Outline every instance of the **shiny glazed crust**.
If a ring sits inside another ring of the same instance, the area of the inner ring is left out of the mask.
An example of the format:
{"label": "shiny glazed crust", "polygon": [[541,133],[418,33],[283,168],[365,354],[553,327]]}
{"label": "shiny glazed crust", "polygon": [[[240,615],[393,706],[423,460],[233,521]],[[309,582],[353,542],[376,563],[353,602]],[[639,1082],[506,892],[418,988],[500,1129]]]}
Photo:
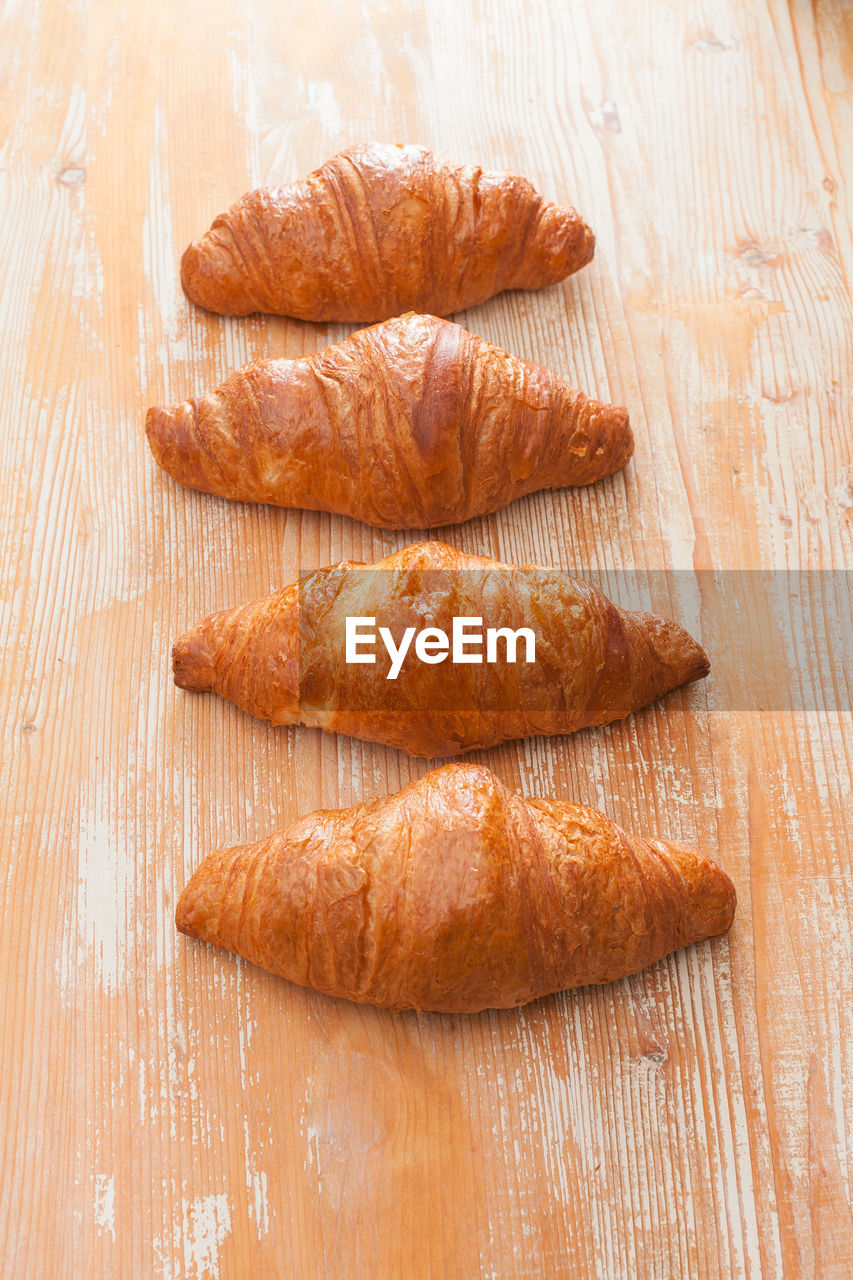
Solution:
{"label": "shiny glazed crust", "polygon": [[471,764],[451,764],[432,772],[396,794],[346,810],[314,812],[261,842],[210,854],[184,888],[175,918],[180,931],[228,949],[295,983],[350,1000],[396,1009],[466,1012],[517,1006],[561,989],[608,982],[637,971],[678,948],[726,932],[734,918],[735,890],[725,873],[699,853],[667,840],[648,840],[628,834],[598,811],[553,800],[526,800],[506,789],[486,768]]}
{"label": "shiny glazed crust", "polygon": [[542,367],[507,354],[454,324],[431,316],[408,314],[361,331],[313,356],[253,362],[234,374],[214,393],[173,407],[152,407],[147,416],[146,433],[157,462],[181,484],[229,498],[340,513],[384,528],[429,528],[463,521],[495,510],[537,489],[589,484],[624,467],[634,447],[626,410],[591,400]]}
{"label": "shiny glazed crust", "polygon": [[456,167],[440,162],[425,147],[362,144],[336,155],[308,177],[287,187],[250,191],[214,221],[209,231],[185,250],[180,268],[183,287],[189,300],[209,310],[232,316],[269,312],[319,322],[373,323],[410,310],[444,315],[476,305],[505,289],[537,289],[560,281],[592,260],[595,236],[574,210],[543,201],[528,181],[509,172],[491,173],[472,166]]}
{"label": "shiny glazed crust", "polygon": [[[594,587],[554,569],[519,569],[484,557],[471,556],[437,541],[411,545],[370,566],[345,563],[315,572],[302,581],[242,607],[211,615],[173,645],[173,676],[180,687],[196,691],[212,690],[254,715],[280,725],[303,724],[394,746],[416,756],[441,757],[523,736],[566,733],[623,718],[675,687],[707,674],[706,653],[679,625],[651,614],[621,610]],[[430,666],[413,661],[405,665],[398,681],[386,680],[384,666],[345,663],[345,617],[375,617],[398,638],[408,626],[451,629],[453,617],[484,617],[492,627],[530,627],[537,636],[535,663]]]}

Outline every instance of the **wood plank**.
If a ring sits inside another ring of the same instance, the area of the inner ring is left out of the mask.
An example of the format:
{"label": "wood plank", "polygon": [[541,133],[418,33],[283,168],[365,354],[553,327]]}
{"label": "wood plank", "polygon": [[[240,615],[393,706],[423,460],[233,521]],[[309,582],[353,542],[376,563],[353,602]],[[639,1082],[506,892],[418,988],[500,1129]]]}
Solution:
{"label": "wood plank", "polygon": [[[850,690],[826,663],[792,673],[792,697],[762,708],[748,677],[763,652],[759,616],[721,623],[721,592],[692,597],[685,578],[664,585],[675,611],[697,607],[715,669],[710,680],[608,729],[476,753],[518,790],[594,803],[628,826],[694,842],[734,875],[740,906],[733,932],[608,988],[558,995],[521,1011],[464,1017],[391,1015],[324,999],[175,935],[175,896],[208,848],[256,838],[300,813],[390,792],[430,767],[383,748],[302,730],[276,731],[217,701],[175,691],[167,668],[170,641],[195,619],[342,557],[374,560],[418,536],[374,531],[340,517],[239,506],[180,490],[156,470],[141,433],[146,406],[206,390],[250,357],[315,350],[348,330],[275,319],[226,320],[193,310],[181,295],[176,266],[183,246],[250,184],[293,180],[357,138],[422,141],[450,159],[518,169],[549,196],[575,202],[598,232],[595,263],[561,287],[501,297],[458,318],[478,334],[631,408],[638,452],[626,472],[586,491],[540,494],[439,536],[466,550],[597,574],[617,598],[627,570],[841,572],[851,564],[853,30],[845,2],[663,5],[386,0],[353,4],[215,0],[119,9],[103,0],[7,2],[0,12],[5,97],[0,103],[0,375],[4,396],[0,544],[5,802],[0,1040],[6,1051],[0,1221],[10,1276],[301,1276],[846,1277],[853,1268],[853,1076]],[[816,586],[804,604],[807,627],[820,636],[832,609]]]}

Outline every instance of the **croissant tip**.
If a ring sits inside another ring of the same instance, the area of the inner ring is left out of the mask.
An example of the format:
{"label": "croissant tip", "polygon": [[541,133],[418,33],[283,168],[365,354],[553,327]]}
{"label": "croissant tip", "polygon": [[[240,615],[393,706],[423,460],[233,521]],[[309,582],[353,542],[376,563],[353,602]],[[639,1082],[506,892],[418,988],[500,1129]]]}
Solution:
{"label": "croissant tip", "polygon": [[590,263],[594,258],[596,243],[596,238],[594,232],[583,220],[579,218],[580,223],[581,233],[578,255],[578,261],[576,269],[580,269]]}
{"label": "croissant tip", "polygon": [[699,642],[682,629],[685,640],[684,665],[685,669],[685,684],[703,678],[709,674],[711,666],[709,658],[706,652]]}
{"label": "croissant tip", "polygon": [[188,936],[193,936],[193,932],[190,921],[191,912],[187,892],[187,887],[185,887],[179,898],[175,913],[175,923],[176,927],[179,932]]}
{"label": "croissant tip", "polygon": [[612,406],[606,405],[603,410],[608,414],[610,427],[609,436],[612,442],[610,454],[612,464],[610,468],[610,474],[623,469],[633,456],[635,449],[635,440],[630,421],[629,410],[624,406],[616,405]]}
{"label": "croissant tip", "polygon": [[175,924],[179,932],[188,936],[197,938],[202,937],[205,917],[209,914],[209,909],[204,909],[206,905],[206,896],[203,891],[205,878],[203,870],[205,863],[203,862],[186,882],[179,896],[175,910]]}
{"label": "croissant tip", "polygon": [[181,404],[168,407],[152,406],[146,415],[145,434],[154,459],[164,472],[179,484],[202,491],[228,495],[227,483],[223,488],[221,467],[211,468],[199,428],[199,401],[190,400]]}
{"label": "croissant tip", "polygon": [[687,686],[706,678],[710,671],[710,663],[704,651],[697,644],[695,650],[685,654],[678,676],[677,682],[673,687]]}
{"label": "croissant tip", "polygon": [[222,263],[217,260],[222,256],[217,251],[221,245],[209,243],[210,231],[201,240],[191,242],[182,255],[180,266],[180,278],[183,291],[189,301],[202,309],[219,314],[232,314],[228,298],[223,295]]}
{"label": "croissant tip", "polygon": [[702,645],[679,624],[668,619],[662,619],[663,625],[655,628],[658,655],[676,676],[678,685],[687,684],[706,677],[710,671],[710,660]]}
{"label": "croissant tip", "polygon": [[179,638],[172,647],[172,672],[175,685],[179,688],[194,692],[202,692],[212,690],[214,683],[215,669],[203,638],[197,629]]}
{"label": "croissant tip", "polygon": [[182,255],[180,263],[180,277],[182,289],[189,300],[198,305],[202,305],[199,301],[196,289],[196,282],[198,277],[199,257],[199,243],[194,241],[189,244]]}
{"label": "croissant tip", "polygon": [[204,867],[204,862],[187,883],[180,895],[175,912],[175,924],[178,932],[186,936],[203,941],[211,940],[208,936],[211,932],[211,909],[204,890],[203,876],[199,874]]}
{"label": "croissant tip", "polygon": [[720,936],[728,931],[733,922],[737,904],[737,894],[733,881],[717,863],[695,850],[676,841],[662,839],[651,843],[662,849],[682,874],[688,887],[687,910],[687,929],[691,942]]}
{"label": "croissant tip", "polygon": [[188,300],[198,307],[216,314],[243,318],[258,311],[258,302],[251,295],[250,286],[245,277],[245,268],[236,245],[233,233],[224,216],[217,219],[211,228],[200,240],[191,242],[182,255],[180,266],[180,276],[182,288]]}
{"label": "croissant tip", "polygon": [[171,420],[172,416],[169,411],[160,406],[150,406],[147,412],[144,425],[145,435],[150,449],[155,459],[159,465],[164,466],[164,446],[167,433],[167,423]]}
{"label": "croissant tip", "polygon": [[567,205],[551,204],[545,206],[542,218],[542,229],[548,238],[553,237],[554,246],[561,245],[563,251],[571,261],[571,270],[576,271],[589,263],[595,255],[596,237],[593,230],[576,209]]}

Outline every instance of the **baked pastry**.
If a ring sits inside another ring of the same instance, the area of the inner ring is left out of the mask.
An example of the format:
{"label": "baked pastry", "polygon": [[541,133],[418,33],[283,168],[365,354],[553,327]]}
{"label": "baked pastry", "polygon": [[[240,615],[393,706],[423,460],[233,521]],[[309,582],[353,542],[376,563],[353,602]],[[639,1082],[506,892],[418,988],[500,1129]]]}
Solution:
{"label": "baked pastry", "polygon": [[313,356],[253,362],[235,373],[214,393],[170,408],[150,408],[145,432],[158,463],[181,484],[229,498],[340,513],[384,528],[428,528],[462,521],[499,509],[516,498],[539,489],[588,484],[624,467],[634,447],[626,410],[589,399],[543,367],[512,357],[451,322],[411,313],[359,332]]}
{"label": "baked pastry", "polygon": [[[209,617],[177,641],[173,649],[173,675],[179,687],[196,691],[212,690],[252,714],[280,725],[304,724],[397,747],[413,755],[441,757],[523,736],[566,733],[620,719],[674,688],[708,673],[706,653],[679,625],[651,614],[622,611],[592,586],[556,569],[520,568],[464,553],[436,541],[411,545],[370,566],[347,562],[317,571],[266,598]],[[458,618],[472,641],[461,645],[456,662],[448,650]],[[482,623],[479,652],[466,618]],[[448,640],[442,659],[439,633]],[[371,663],[369,625],[374,635]]]}
{"label": "baked pastry", "polygon": [[456,763],[437,769],[393,795],[345,810],[312,812],[264,841],[210,854],[189,881],[179,900],[175,922],[182,932],[225,948],[293,982],[357,1002],[391,1008],[462,1013],[517,1006],[562,989],[608,982],[642,969],[672,951],[727,931],[733,919],[736,893],[728,875],[701,854],[672,841],[631,836],[598,811],[554,800],[521,798],[480,765]]}
{"label": "baked pastry", "polygon": [[438,160],[424,147],[371,144],[356,145],[337,155],[305,179],[281,188],[252,190],[216,219],[209,231],[185,250],[181,265],[181,280],[188,299],[209,310],[236,317],[264,311],[319,322],[373,323],[411,309],[443,315],[471,307],[506,289],[537,289],[557,282],[589,263],[594,253],[594,235],[575,211],[544,201],[526,179],[507,172],[491,173],[472,166],[455,167]]}

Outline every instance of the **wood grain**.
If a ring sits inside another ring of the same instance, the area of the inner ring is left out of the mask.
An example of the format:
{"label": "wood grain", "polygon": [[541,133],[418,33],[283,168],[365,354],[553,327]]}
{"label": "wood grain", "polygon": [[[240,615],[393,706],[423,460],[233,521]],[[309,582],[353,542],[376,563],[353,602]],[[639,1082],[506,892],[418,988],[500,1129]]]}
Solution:
{"label": "wood grain", "polygon": [[[303,811],[389,792],[429,767],[375,746],[252,722],[227,704],[175,691],[167,670],[170,640],[199,618],[343,556],[374,560],[418,535],[383,534],[338,517],[240,506],[179,489],[156,470],[141,433],[146,407],[205,391],[250,357],[314,351],[348,330],[272,319],[222,320],[187,306],[177,282],[180,250],[251,184],[294,180],[355,139],[422,142],[450,160],[519,170],[550,198],[576,203],[599,236],[595,263],[561,287],[501,297],[463,316],[473,332],[631,409],[638,451],[627,471],[588,490],[538,495],[442,535],[463,550],[596,572],[617,597],[621,569],[837,571],[849,568],[853,514],[850,397],[853,374],[853,24],[846,0],[516,3],[512,0],[210,1],[117,7],[106,0],[7,0],[0,10],[0,385],[4,386],[0,523],[4,797],[0,1038],[4,1053],[0,1270],[12,1277],[626,1277],[847,1277],[853,1270],[853,876],[850,835],[852,729],[848,686],[794,670],[809,697],[787,706],[731,694],[740,653],[762,654],[762,627],[751,618],[714,630],[715,600],[698,601],[711,635],[712,679],[607,730],[508,745],[479,756],[517,789],[599,805],[623,825],[696,843],[734,876],[741,901],[733,932],[611,987],[558,996],[509,1015],[397,1017],[306,993],[176,935],[175,896],[209,847],[252,840]],[[805,603],[811,631],[820,636],[826,608],[816,590]]]}

